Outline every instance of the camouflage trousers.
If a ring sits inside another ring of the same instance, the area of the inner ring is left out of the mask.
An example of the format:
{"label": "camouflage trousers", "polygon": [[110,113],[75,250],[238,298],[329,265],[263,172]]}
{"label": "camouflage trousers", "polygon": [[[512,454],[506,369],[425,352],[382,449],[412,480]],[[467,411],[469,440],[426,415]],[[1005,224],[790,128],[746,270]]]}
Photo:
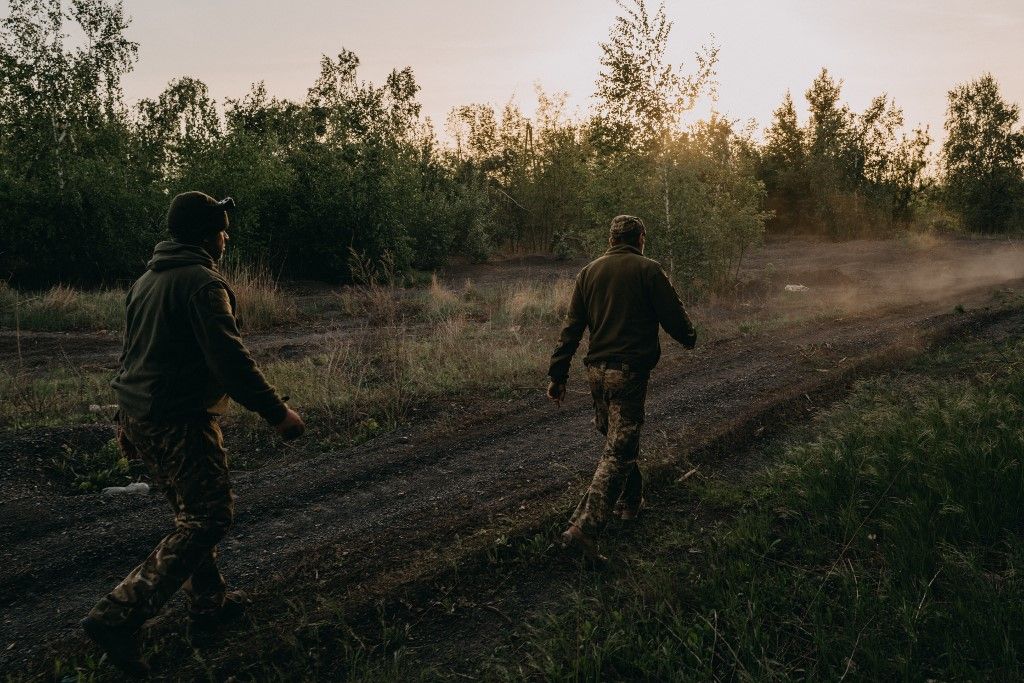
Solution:
{"label": "camouflage trousers", "polygon": [[622,369],[611,369],[599,364],[586,367],[595,409],[594,425],[605,437],[604,448],[589,488],[571,517],[571,522],[587,534],[599,532],[608,521],[617,505],[635,508],[640,504],[643,492],[643,480],[638,464],[640,445],[640,432],[644,419],[648,374],[630,371],[627,366]]}
{"label": "camouflage trousers", "polygon": [[184,587],[191,611],[195,614],[210,613],[224,604],[225,583],[216,563],[216,545],[226,533],[233,519],[233,497],[221,430],[215,416],[209,415],[172,423],[149,422],[121,415],[119,419],[118,440],[124,450],[136,452],[146,464],[156,485],[162,488],[175,513],[175,529],[161,540],[149,556],[92,609],[90,616],[105,624],[138,626],[157,613],[179,588]]}

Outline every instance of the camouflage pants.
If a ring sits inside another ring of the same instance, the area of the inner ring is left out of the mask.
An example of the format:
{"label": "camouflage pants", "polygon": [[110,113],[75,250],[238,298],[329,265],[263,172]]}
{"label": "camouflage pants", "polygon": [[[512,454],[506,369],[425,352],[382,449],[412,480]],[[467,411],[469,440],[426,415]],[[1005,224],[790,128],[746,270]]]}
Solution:
{"label": "camouflage pants", "polygon": [[175,530],[162,539],[150,555],[92,609],[90,616],[106,624],[139,626],[147,619],[155,615],[180,587],[184,587],[192,613],[211,612],[224,605],[225,583],[216,564],[216,544],[223,538],[233,520],[233,497],[220,427],[214,416],[205,416],[175,423],[157,423],[121,416],[118,437],[124,449],[136,451],[146,464],[155,483],[163,489],[175,513]]}
{"label": "camouflage pants", "polygon": [[643,480],[638,464],[640,445],[640,432],[644,417],[648,375],[623,369],[608,369],[600,365],[587,366],[588,378],[595,406],[595,426],[606,438],[604,448],[590,486],[572,516],[571,523],[590,535],[601,530],[611,516],[617,503],[631,508],[639,505],[643,491]]}

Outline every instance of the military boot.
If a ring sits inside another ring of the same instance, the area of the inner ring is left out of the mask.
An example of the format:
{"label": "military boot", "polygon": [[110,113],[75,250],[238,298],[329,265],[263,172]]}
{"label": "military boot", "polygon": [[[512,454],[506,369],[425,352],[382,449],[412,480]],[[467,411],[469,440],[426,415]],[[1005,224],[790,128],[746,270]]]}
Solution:
{"label": "military boot", "polygon": [[189,612],[189,632],[194,637],[204,638],[240,619],[245,613],[246,607],[252,602],[247,594],[240,590],[232,590],[225,594],[223,603],[218,609],[207,612]]}
{"label": "military boot", "polygon": [[585,534],[577,525],[573,524],[561,534],[561,544],[564,551],[580,558],[592,566],[599,568],[605,566],[608,562],[608,558],[600,553],[592,539]]}
{"label": "military boot", "polygon": [[620,500],[616,505],[614,513],[619,519],[625,522],[630,522],[635,521],[641,511],[645,506],[645,499],[641,498],[638,504],[631,506],[624,501]]}
{"label": "military boot", "polygon": [[138,629],[128,625],[109,626],[87,616],[80,623],[89,638],[105,652],[110,662],[131,678],[142,679],[148,677],[150,670],[148,664],[142,659],[140,642]]}

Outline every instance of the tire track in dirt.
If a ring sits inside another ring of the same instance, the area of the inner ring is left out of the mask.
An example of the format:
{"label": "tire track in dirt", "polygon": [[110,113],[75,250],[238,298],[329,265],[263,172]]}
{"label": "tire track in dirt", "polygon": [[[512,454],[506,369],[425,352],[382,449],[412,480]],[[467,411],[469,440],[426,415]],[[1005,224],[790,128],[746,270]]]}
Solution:
{"label": "tire track in dirt", "polygon": [[[332,584],[346,586],[351,602],[365,601],[420,573],[458,539],[467,539],[499,519],[528,521],[547,509],[565,491],[581,489],[591,473],[600,444],[590,424],[590,398],[576,392],[563,410],[549,408],[538,393],[481,414],[453,434],[440,436],[426,428],[389,435],[356,448],[236,476],[237,512],[235,527],[222,545],[221,561],[229,580],[242,587],[266,581],[311,557],[334,557]],[[786,402],[886,353],[911,353],[956,322],[947,305],[932,302],[839,321],[779,329],[756,338],[732,339],[702,348],[690,355],[672,349],[654,375],[648,401],[648,430],[670,432],[669,441],[690,450],[727,436],[748,415]],[[77,620],[150,550],[171,524],[161,496],[104,501],[99,495],[63,497],[25,489],[0,504],[0,671],[14,671],[77,631]],[[987,289],[957,300],[977,304],[987,299]],[[586,389],[576,374],[570,389]]]}

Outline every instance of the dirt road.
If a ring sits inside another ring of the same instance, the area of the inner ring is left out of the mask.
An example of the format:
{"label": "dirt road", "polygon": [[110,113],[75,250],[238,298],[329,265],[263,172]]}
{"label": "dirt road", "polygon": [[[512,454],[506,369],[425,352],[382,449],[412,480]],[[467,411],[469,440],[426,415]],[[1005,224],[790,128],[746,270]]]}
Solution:
{"label": "dirt road", "polygon": [[[299,564],[330,567],[332,590],[346,592],[350,606],[366,605],[404,582],[430,576],[453,557],[452,548],[474,549],[493,541],[497,531],[530,528],[584,488],[601,445],[591,426],[591,406],[577,362],[568,404],[558,411],[546,403],[539,388],[518,400],[455,398],[439,412],[442,417],[373,440],[358,447],[236,474],[237,519],[220,552],[226,575],[238,587],[272,586]],[[995,287],[1024,287],[1021,246],[979,241],[916,249],[889,242],[832,244],[800,243],[770,245],[752,257],[750,270],[761,275],[752,288],[729,303],[710,303],[696,315],[699,321],[741,320],[753,309],[770,314],[742,336],[734,332],[689,354],[669,344],[651,383],[645,443],[679,459],[705,446],[758,437],[758,428],[779,415],[806,415],[820,396],[839,395],[855,376],[885,367],[920,350],[923,344],[979,326],[998,325],[1010,313],[985,311]],[[9,432],[0,444],[4,488],[0,509],[0,673],[16,672],[32,662],[36,668],[54,645],[79,642],[77,620],[151,549],[172,524],[161,495],[107,499],[97,494],[65,496],[40,482],[37,467],[59,437],[103,442],[111,435],[105,426]],[[59,357],[74,365],[108,368],[116,361],[117,335],[38,335],[26,337],[18,362],[42,368]],[[524,261],[499,271],[478,266],[452,270],[448,282],[494,278],[556,279],[572,272],[574,265]],[[253,338],[256,355],[273,357],[330,343],[330,334],[308,330]],[[783,292],[782,283],[809,284],[809,291],[795,296]]]}
{"label": "dirt road", "polygon": [[[469,539],[498,520],[523,525],[543,514],[567,490],[580,490],[591,472],[599,444],[590,425],[590,404],[576,375],[568,405],[559,411],[547,406],[539,394],[465,413],[456,432],[444,435],[429,427],[389,435],[352,449],[285,466],[237,474],[237,521],[221,552],[226,575],[239,587],[270,580],[280,569],[321,554],[344,559],[333,583],[347,586],[352,602],[365,601],[397,583],[430,571],[435,555],[458,539]],[[756,421],[767,412],[798,404],[818,388],[843,385],[854,372],[915,351],[924,343],[984,314],[955,315],[946,300],[791,327],[723,341],[688,355],[672,348],[654,376],[648,406],[648,431],[665,433],[666,444],[684,453]],[[0,503],[0,671],[16,671],[60,640],[77,637],[76,622],[90,606],[150,550],[171,524],[163,500],[157,495],[106,500],[98,495],[60,497],[15,480]],[[989,287],[957,295],[968,308],[991,301]]]}

